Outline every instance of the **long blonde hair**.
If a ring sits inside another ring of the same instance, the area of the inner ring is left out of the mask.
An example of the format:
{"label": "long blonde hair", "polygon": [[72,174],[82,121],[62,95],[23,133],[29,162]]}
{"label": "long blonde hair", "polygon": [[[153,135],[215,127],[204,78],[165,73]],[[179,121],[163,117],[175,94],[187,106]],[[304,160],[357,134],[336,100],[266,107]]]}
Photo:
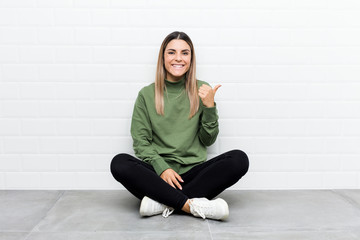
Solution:
{"label": "long blonde hair", "polygon": [[191,51],[191,61],[189,69],[185,75],[185,87],[190,103],[190,108],[189,119],[193,117],[197,112],[199,108],[199,101],[198,88],[196,78],[196,62],[195,53],[192,41],[186,33],[176,31],[169,34],[163,41],[159,52],[156,72],[155,85],[155,104],[156,110],[159,115],[164,115],[164,92],[166,88],[165,83],[166,70],[164,64],[164,54],[166,47],[171,40],[176,39],[180,39],[186,41],[190,47]]}

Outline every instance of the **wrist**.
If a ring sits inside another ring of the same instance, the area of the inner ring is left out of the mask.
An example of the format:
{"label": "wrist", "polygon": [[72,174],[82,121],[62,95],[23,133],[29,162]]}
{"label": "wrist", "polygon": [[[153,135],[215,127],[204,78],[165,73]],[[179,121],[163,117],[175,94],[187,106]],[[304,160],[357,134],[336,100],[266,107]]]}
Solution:
{"label": "wrist", "polygon": [[215,104],[213,103],[211,104],[209,104],[205,105],[204,103],[204,106],[208,108],[211,108],[215,106]]}
{"label": "wrist", "polygon": [[215,102],[213,101],[211,102],[203,101],[203,105],[208,108],[214,107],[215,106]]}

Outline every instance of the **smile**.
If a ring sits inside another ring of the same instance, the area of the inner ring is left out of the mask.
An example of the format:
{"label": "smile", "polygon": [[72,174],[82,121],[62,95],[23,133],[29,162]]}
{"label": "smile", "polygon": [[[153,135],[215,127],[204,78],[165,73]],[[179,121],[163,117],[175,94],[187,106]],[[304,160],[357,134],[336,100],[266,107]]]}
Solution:
{"label": "smile", "polygon": [[172,64],[172,67],[177,68],[182,68],[186,65],[176,64]]}

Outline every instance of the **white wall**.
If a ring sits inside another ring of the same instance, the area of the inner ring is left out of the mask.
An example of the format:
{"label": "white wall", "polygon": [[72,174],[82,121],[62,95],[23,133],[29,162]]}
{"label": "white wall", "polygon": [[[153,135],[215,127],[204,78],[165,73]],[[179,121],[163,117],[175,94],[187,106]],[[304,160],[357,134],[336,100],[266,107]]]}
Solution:
{"label": "white wall", "polygon": [[132,109],[138,90],[154,80],[156,60],[161,42],[168,33],[178,30],[187,32],[195,44],[198,68],[198,78],[214,84],[223,84],[216,96],[219,109],[221,135],[209,151],[210,157],[237,147],[248,153],[251,163],[250,172],[233,189],[275,189],[360,188],[360,2],[356,0],[256,0],[230,1],[200,0],[195,1],[99,0],[0,0],[0,189],[118,189],[122,187],[110,176],[109,165],[112,157],[119,152],[133,153],[129,131]]}

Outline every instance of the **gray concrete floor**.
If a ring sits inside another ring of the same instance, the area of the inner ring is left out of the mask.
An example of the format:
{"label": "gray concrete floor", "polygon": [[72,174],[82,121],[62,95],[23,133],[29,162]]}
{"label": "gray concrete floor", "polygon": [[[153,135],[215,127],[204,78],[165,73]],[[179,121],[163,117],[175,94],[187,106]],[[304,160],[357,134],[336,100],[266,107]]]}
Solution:
{"label": "gray concrete floor", "polygon": [[319,240],[328,239],[335,240],[360,239],[360,190],[308,190],[304,191],[226,191],[221,195],[230,205],[230,218],[224,222],[209,220],[204,220],[185,215],[171,215],[168,219],[157,216],[146,218],[141,218],[138,213],[139,201],[126,191],[0,191],[0,240],[54,240],[133,239],[240,239],[282,240],[307,239]]}

